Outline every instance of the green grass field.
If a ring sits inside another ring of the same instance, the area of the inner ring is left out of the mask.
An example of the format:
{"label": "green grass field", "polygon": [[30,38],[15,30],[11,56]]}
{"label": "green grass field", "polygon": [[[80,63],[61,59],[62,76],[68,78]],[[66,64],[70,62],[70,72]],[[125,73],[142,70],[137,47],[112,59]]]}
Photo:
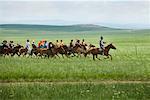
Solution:
{"label": "green grass field", "polygon": [[47,100],[148,100],[150,97],[149,92],[150,94],[150,85],[148,84],[95,84],[91,83],[81,84],[53,84],[43,83],[45,84],[39,83],[35,83],[31,84],[26,83],[22,84],[18,83],[19,84],[15,84],[9,83],[11,84],[1,84],[0,89],[0,95],[1,99],[6,100],[12,99],[15,100],[44,100],[42,99]]}
{"label": "green grass field", "polygon": [[[29,30],[20,30],[4,29],[0,29],[0,41],[7,40],[12,40],[16,43],[21,43],[19,44],[25,45],[26,39],[35,40],[36,44],[39,40],[44,39],[55,42],[56,39],[60,40],[61,38],[67,45],[71,39],[82,39],[84,38],[86,42],[91,43],[98,46],[99,37],[102,35],[107,43],[108,44],[112,42],[116,46],[117,50],[111,50],[110,53],[114,59],[112,61],[108,59],[104,59],[104,57],[100,56],[101,60],[92,61],[92,56],[77,58],[78,57],[70,58],[47,58],[43,59],[26,57],[0,57],[0,82],[12,81],[14,82],[19,81],[23,82],[32,81],[55,82],[91,82],[109,81],[113,80],[120,81],[150,81],[150,30],[124,30],[92,31],[70,32],[49,31]],[[96,85],[88,83],[86,84],[64,84],[60,85],[38,84],[13,84],[9,83],[4,85],[0,83],[0,94],[3,99],[26,99],[24,98],[33,99],[38,98],[53,99],[57,100],[59,99],[63,100],[68,99],[78,100],[79,99],[87,100],[111,99],[116,98],[136,100],[149,99],[150,89],[150,84],[139,83],[137,84],[113,84],[96,84]],[[115,97],[114,95],[115,91],[125,91],[125,93],[120,92],[119,96]],[[118,88],[113,89],[112,86],[116,86]],[[90,89],[88,93],[85,90],[89,88]],[[81,91],[83,89],[83,96],[81,92]],[[8,94],[12,92],[12,95]]]}

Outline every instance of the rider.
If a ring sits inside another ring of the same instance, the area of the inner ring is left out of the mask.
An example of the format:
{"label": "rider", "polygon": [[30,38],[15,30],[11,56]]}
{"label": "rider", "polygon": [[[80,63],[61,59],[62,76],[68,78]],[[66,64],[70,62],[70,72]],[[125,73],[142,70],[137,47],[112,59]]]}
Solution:
{"label": "rider", "polygon": [[8,45],[9,48],[14,48],[14,42],[12,41],[10,41]]}
{"label": "rider", "polygon": [[62,47],[64,45],[63,40],[60,40],[60,46]]}
{"label": "rider", "polygon": [[106,42],[103,41],[103,37],[101,35],[99,43],[100,47],[101,51],[102,49],[102,55],[103,53],[105,48],[104,45]]}
{"label": "rider", "polygon": [[38,46],[38,48],[40,48],[42,43],[42,41],[39,41]]}
{"label": "rider", "polygon": [[6,39],[5,41],[4,39],[3,43],[2,43],[5,48],[8,48],[9,47]]}
{"label": "rider", "polygon": [[30,48],[30,44],[29,40],[27,40],[25,48],[28,48],[26,49],[31,50]]}
{"label": "rider", "polygon": [[48,48],[48,44],[46,40],[45,40],[44,44],[44,48]]}
{"label": "rider", "polygon": [[77,45],[81,46],[80,41],[81,40],[77,40],[75,44],[76,45]]}
{"label": "rider", "polygon": [[[36,48],[36,45],[34,39],[32,42],[32,48]],[[38,43],[38,45],[39,45],[39,44]]]}
{"label": "rider", "polygon": [[73,40],[71,40],[69,46],[71,49],[74,45],[73,44]]}
{"label": "rider", "polygon": [[56,40],[56,45],[55,43],[56,47],[60,47],[60,44],[58,40]]}
{"label": "rider", "polygon": [[85,46],[86,46],[86,44],[84,40],[85,39],[83,39],[81,44]]}

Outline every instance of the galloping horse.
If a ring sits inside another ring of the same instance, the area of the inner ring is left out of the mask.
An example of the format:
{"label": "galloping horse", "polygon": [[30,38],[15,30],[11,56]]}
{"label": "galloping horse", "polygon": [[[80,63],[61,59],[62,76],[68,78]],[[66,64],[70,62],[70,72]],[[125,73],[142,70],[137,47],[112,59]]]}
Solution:
{"label": "galloping horse", "polygon": [[4,45],[0,45],[0,55],[1,55],[5,54],[6,56],[6,52],[5,49],[9,47],[7,45],[3,44]]}
{"label": "galloping horse", "polygon": [[76,57],[80,56],[81,58],[81,54],[85,54],[86,52],[86,47],[83,45],[75,45],[72,49],[72,51],[70,51],[74,54],[72,55],[76,55],[73,53],[77,53],[79,55]]}
{"label": "galloping horse", "polygon": [[52,54],[51,53],[52,57],[56,55],[56,56],[60,57],[58,55],[58,53],[62,55],[63,59],[65,57],[63,56],[65,53],[66,57],[68,57],[69,49],[67,46],[68,45],[65,45],[58,47],[51,42],[49,44],[49,50],[50,50]]}
{"label": "galloping horse", "polygon": [[19,57],[19,52],[20,48],[24,47],[19,44],[17,46],[12,49],[12,55],[10,56],[14,56],[16,53]]}
{"label": "galloping horse", "polygon": [[63,55],[65,54],[66,57],[68,57],[69,49],[67,46],[68,45],[64,45],[55,49],[58,53],[62,55],[63,59],[65,57]]}
{"label": "galloping horse", "polygon": [[18,44],[18,45],[13,48],[10,48],[6,47],[2,49],[4,56],[7,55],[11,54],[11,56],[14,56],[16,53],[19,57],[19,49],[23,47],[24,46],[22,46]]}
{"label": "galloping horse", "polygon": [[28,53],[28,49],[26,48],[21,48],[19,51],[19,56],[22,55],[24,56]]}
{"label": "galloping horse", "polygon": [[103,51],[98,48],[93,49],[88,51],[86,54],[86,55],[90,53],[93,55],[93,60],[95,60],[95,55],[96,57],[96,58],[100,60],[98,57],[98,54],[106,56],[108,59],[110,56],[112,61],[112,57],[109,53],[110,49],[116,49],[116,48],[112,43],[110,44],[109,45],[105,47],[104,51]]}
{"label": "galloping horse", "polygon": [[48,55],[48,49],[46,48],[39,48],[35,46],[37,45],[32,44],[32,46],[31,55],[35,54],[37,56],[39,53],[40,55],[39,56],[43,57],[41,56],[45,55]]}

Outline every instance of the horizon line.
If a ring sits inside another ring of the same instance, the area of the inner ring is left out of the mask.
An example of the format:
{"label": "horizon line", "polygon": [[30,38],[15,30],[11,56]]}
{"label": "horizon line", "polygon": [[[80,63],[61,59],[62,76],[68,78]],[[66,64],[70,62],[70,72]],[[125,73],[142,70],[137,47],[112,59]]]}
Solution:
{"label": "horizon line", "polygon": [[150,29],[150,27],[145,27],[147,28],[142,27],[144,28],[137,28],[139,27],[135,28],[130,27],[132,28],[126,27],[122,27],[122,25],[115,26],[113,25],[109,25],[95,24],[88,23],[86,24],[86,23],[72,24],[45,24],[31,23],[0,23],[0,25],[37,25],[41,26],[39,25],[44,26],[70,26],[81,25],[92,25],[104,27],[110,28],[123,29]]}

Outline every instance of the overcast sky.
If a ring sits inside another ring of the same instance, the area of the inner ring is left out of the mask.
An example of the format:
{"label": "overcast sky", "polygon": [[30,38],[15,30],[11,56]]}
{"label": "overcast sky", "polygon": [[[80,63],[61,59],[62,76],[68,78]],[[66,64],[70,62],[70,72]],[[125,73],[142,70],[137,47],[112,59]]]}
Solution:
{"label": "overcast sky", "polygon": [[32,0],[34,1],[28,0],[24,1],[22,0],[18,1],[14,0],[0,0],[0,24],[41,24],[60,25],[81,24],[94,24],[110,26],[118,27],[122,27],[141,28],[150,28],[150,2],[149,0],[133,1],[125,0],[121,1],[111,0],[91,1],[79,0],[75,1],[71,0],[65,1],[58,1],[60,0],[54,1],[46,1],[48,0],[42,1],[38,1]]}

